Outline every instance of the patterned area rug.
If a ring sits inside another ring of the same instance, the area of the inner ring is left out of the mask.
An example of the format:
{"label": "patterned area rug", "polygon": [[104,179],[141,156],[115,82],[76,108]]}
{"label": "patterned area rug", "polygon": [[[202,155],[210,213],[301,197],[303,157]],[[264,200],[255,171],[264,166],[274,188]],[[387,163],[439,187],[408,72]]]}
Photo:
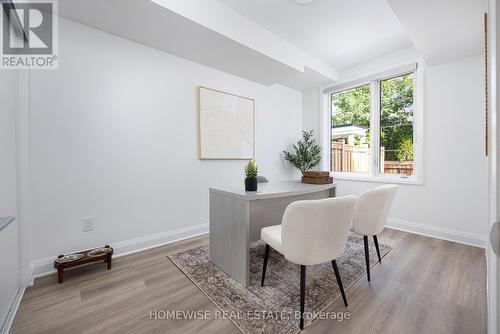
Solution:
{"label": "patterned area rug", "polygon": [[[211,263],[208,258],[208,246],[203,246],[179,252],[169,257],[200,289],[219,309],[224,317],[232,321],[241,332],[246,334],[263,333],[291,334],[299,332],[298,320],[299,300],[299,280],[300,270],[298,265],[289,262],[280,254],[271,248],[264,287],[260,286],[261,273],[264,253],[264,243],[260,241],[251,244],[250,251],[250,275],[249,286],[245,288]],[[341,295],[330,262],[321,265],[307,266],[305,308],[306,315],[304,325],[308,326],[329,306]],[[366,274],[365,265],[363,237],[349,235],[344,254],[337,261],[348,302],[349,302],[349,287]],[[376,265],[378,261],[372,238],[370,238],[370,266]],[[343,306],[339,309],[327,314],[328,319],[335,318],[335,312],[348,312],[349,308]],[[386,255],[391,249],[388,245],[380,244],[381,256]]]}

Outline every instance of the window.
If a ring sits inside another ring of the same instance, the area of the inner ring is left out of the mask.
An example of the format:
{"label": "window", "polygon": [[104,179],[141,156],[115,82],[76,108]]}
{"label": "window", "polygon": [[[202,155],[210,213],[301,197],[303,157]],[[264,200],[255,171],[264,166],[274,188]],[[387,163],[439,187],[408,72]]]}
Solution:
{"label": "window", "polygon": [[338,92],[331,95],[332,108],[331,127],[331,170],[343,172],[357,172],[366,173],[370,172],[371,167],[370,160],[370,138],[369,134],[370,126],[370,85],[364,85]]}
{"label": "window", "polygon": [[416,137],[415,118],[416,114],[415,103],[415,89],[416,65],[408,67],[341,86],[328,90],[330,106],[330,170],[340,176],[379,177],[384,176],[390,178],[416,178]]}
{"label": "window", "polygon": [[413,119],[414,109],[413,73],[381,81],[380,83],[380,173],[387,174],[413,175],[413,158],[414,154],[413,135]]}

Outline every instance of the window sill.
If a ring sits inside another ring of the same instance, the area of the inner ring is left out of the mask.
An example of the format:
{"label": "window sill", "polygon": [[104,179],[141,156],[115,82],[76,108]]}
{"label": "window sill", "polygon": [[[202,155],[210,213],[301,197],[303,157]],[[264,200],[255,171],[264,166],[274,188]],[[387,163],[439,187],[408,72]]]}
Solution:
{"label": "window sill", "polygon": [[396,184],[413,185],[423,186],[424,185],[423,181],[415,177],[402,178],[402,177],[375,176],[346,175],[344,174],[330,173],[334,180],[351,181],[363,182],[386,183]]}

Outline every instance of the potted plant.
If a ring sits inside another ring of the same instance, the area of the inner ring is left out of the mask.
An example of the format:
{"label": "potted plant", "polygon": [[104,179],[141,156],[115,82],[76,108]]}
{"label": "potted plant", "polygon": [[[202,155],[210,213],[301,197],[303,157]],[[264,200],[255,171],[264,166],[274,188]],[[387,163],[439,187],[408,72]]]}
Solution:
{"label": "potted plant", "polygon": [[321,148],[316,142],[313,136],[313,130],[308,131],[302,131],[302,138],[297,143],[293,145],[294,152],[283,151],[283,155],[285,160],[295,167],[300,170],[302,174],[318,165],[321,159]]}
{"label": "potted plant", "polygon": [[257,191],[257,178],[258,168],[253,160],[251,160],[246,164],[245,169],[245,177],[246,175],[245,182],[245,190],[248,191]]}

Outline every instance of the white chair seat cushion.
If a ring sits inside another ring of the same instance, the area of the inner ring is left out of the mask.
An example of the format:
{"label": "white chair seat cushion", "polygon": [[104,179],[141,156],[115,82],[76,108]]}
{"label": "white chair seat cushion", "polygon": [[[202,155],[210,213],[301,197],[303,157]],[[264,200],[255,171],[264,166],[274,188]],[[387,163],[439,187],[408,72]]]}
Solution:
{"label": "white chair seat cushion", "polygon": [[267,244],[274,249],[282,254],[283,254],[282,250],[281,235],[282,225],[273,225],[275,226],[270,226],[262,228],[261,231],[261,239]]}

